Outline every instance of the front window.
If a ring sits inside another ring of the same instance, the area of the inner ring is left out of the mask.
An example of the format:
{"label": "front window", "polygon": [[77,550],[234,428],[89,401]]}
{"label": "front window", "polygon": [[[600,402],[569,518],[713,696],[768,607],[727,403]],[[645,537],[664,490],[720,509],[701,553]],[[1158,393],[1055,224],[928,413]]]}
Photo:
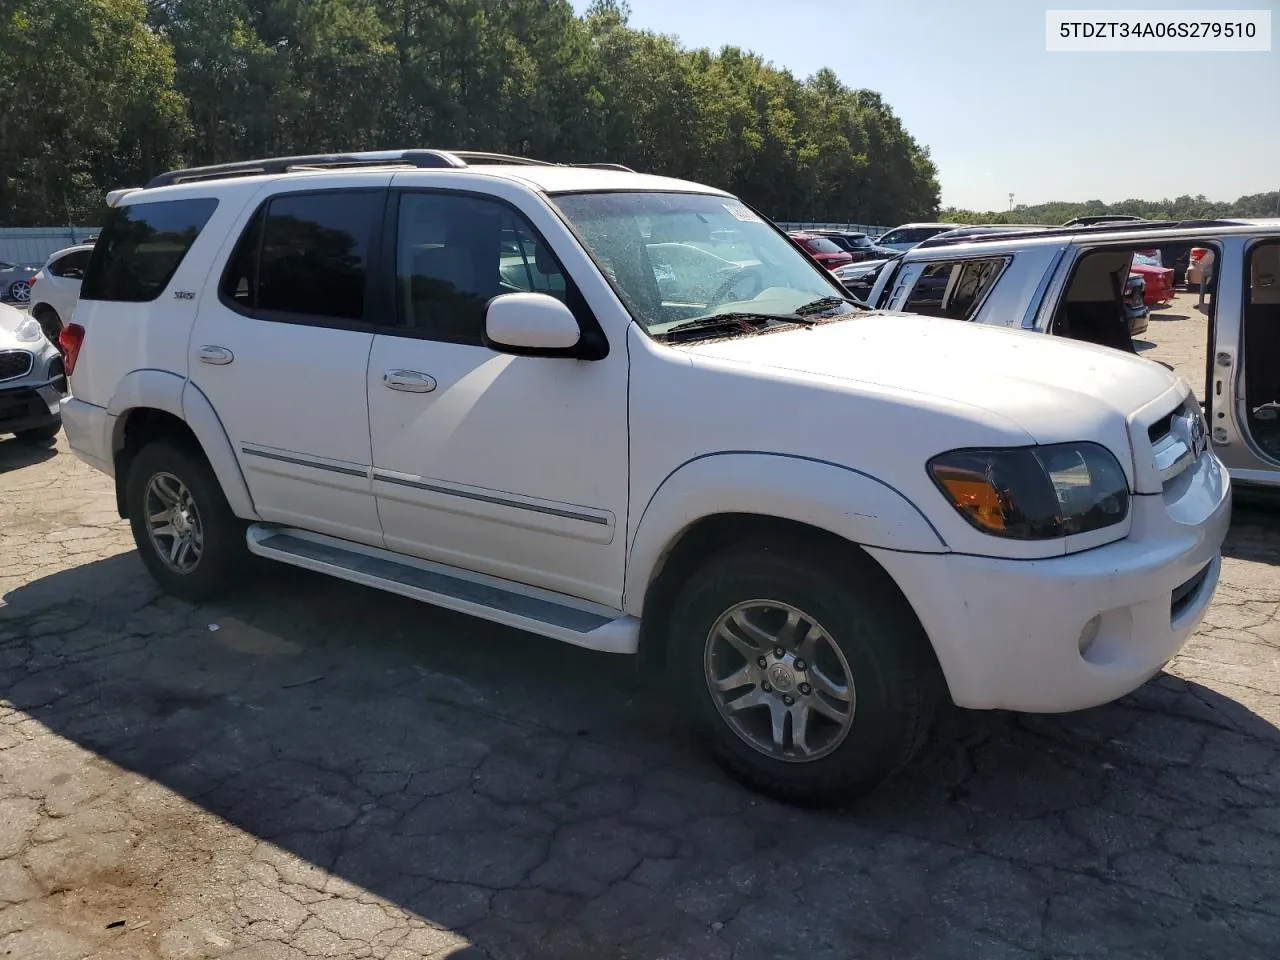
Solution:
{"label": "front window", "polygon": [[743,314],[785,320],[821,301],[830,315],[854,310],[832,278],[810,262],[783,236],[740,202],[724,196],[639,192],[559,195],[555,200],[631,313],[650,334],[661,336],[679,324],[723,314]]}

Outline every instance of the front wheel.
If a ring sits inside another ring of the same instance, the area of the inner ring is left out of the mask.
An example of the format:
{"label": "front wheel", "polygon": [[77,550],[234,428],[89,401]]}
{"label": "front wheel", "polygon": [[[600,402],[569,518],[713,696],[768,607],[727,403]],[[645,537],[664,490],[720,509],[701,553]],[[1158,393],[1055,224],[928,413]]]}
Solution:
{"label": "front wheel", "polygon": [[786,802],[810,805],[846,804],[872,791],[912,757],[924,741],[938,702],[938,667],[921,626],[886,574],[868,558],[833,565],[811,551],[763,545],[725,552],[694,573],[681,592],[672,611],[672,666],[683,689],[689,716],[715,759],[732,775],[753,788]]}
{"label": "front wheel", "polygon": [[134,457],[127,476],[126,498],[131,529],[141,558],[151,574],[166,591],[191,602],[205,601],[230,587],[248,551],[244,536],[245,524],[234,515],[211,468],[201,454],[184,445],[162,440],[147,445]]}

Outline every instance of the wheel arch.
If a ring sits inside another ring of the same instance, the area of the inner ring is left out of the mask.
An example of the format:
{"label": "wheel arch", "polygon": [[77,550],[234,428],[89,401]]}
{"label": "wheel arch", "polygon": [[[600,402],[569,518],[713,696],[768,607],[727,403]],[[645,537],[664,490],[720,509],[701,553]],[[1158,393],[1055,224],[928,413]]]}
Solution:
{"label": "wheel arch", "polygon": [[646,671],[665,664],[666,620],[680,584],[699,563],[736,542],[748,540],[798,544],[873,571],[912,609],[905,595],[887,571],[863,549],[863,545],[931,553],[948,552],[946,543],[920,510],[896,489],[865,473],[822,461],[774,454],[730,453],[697,458],[672,472],[652,496],[637,525],[629,553],[623,608],[642,619],[639,649],[641,668]]}
{"label": "wheel arch", "polygon": [[127,516],[125,493],[129,466],[137,452],[148,442],[162,438],[176,440],[195,448],[210,465],[233,512],[243,519],[257,519],[256,509],[224,428],[205,395],[185,378],[169,372],[156,370],[136,370],[127,375],[121,382],[107,407],[118,511],[121,517]]}

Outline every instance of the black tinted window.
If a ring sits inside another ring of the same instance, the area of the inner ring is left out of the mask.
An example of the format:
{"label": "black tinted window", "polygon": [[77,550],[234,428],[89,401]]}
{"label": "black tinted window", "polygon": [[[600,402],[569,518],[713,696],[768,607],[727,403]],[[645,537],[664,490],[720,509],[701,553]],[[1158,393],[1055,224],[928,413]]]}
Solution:
{"label": "black tinted window", "polygon": [[396,258],[399,313],[402,324],[440,341],[480,345],[487,301],[503,293],[540,292],[565,300],[568,294],[566,278],[560,266],[530,225],[506,205],[483,198],[444,194],[412,193],[403,195],[399,203]]}
{"label": "black tinted window", "polygon": [[136,302],[153,301],[166,287],[217,205],[217,200],[210,198],[188,199],[137,204],[113,209],[88,263],[81,293],[82,299]]}
{"label": "black tinted window", "polygon": [[82,279],[92,251],[84,250],[70,253],[50,263],[49,272],[56,276],[69,279]]}
{"label": "black tinted window", "polygon": [[929,264],[915,284],[902,309],[908,312],[958,319],[968,319],[997,279],[1006,261],[1002,258],[943,262]]}
{"label": "black tinted window", "polygon": [[266,217],[258,271],[255,310],[352,320],[363,320],[368,246],[381,210],[383,195],[380,191],[337,191],[330,193],[275,197],[270,203]]}

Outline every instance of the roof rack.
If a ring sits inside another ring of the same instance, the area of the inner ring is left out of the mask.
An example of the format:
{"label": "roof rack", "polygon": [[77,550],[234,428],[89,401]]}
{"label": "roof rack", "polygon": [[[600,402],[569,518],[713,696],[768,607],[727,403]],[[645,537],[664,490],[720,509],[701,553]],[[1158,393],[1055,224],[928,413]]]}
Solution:
{"label": "roof rack", "polygon": [[1155,220],[1098,223],[1093,225],[1050,227],[1039,229],[1013,229],[976,235],[960,236],[952,238],[941,236],[930,238],[919,243],[916,247],[934,247],[972,243],[982,243],[1013,239],[1029,239],[1042,237],[1069,236],[1091,233],[1138,233],[1157,230],[1210,228],[1242,225],[1242,221],[1227,219],[1199,219],[1195,220],[1167,221]]}
{"label": "roof rack", "polygon": [[153,178],[145,185],[147,189],[183,183],[306,170],[354,168],[373,166],[401,165],[419,168],[466,168],[473,165],[496,164],[532,166],[568,166],[636,172],[622,165],[608,163],[556,164],[527,157],[480,151],[451,151],[432,149],[407,149],[267,158],[167,171]]}

